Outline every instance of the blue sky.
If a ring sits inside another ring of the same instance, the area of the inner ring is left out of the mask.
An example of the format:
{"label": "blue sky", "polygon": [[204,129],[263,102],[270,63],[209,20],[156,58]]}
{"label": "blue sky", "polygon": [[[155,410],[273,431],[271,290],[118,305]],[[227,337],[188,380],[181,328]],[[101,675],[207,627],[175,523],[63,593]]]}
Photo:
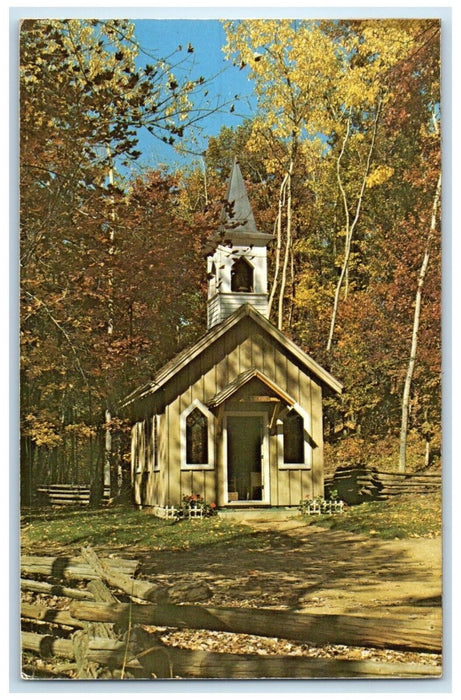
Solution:
{"label": "blue sky", "polygon": [[[208,98],[211,103],[232,101],[237,93],[242,99],[235,103],[235,111],[231,113],[228,107],[224,112],[212,114],[200,123],[200,131],[194,134],[199,138],[198,151],[206,148],[207,136],[216,136],[223,126],[234,127],[241,123],[243,119],[251,117],[255,106],[251,83],[248,79],[246,69],[241,70],[226,59],[222,51],[226,38],[221,22],[217,20],[165,20],[135,19],[135,38],[145,53],[165,58],[170,55],[181,45],[184,50],[173,59],[183,56],[192,59],[192,78],[216,76],[207,87],[209,93]],[[142,131],[139,150],[143,151],[138,164],[156,168],[161,163],[174,167],[194,157],[183,158],[170,146],[162,143],[146,131]],[[149,62],[149,55],[140,53],[139,60],[141,64]],[[194,47],[194,54],[188,54],[186,50],[189,43]],[[196,150],[196,146],[191,145],[192,150]]]}

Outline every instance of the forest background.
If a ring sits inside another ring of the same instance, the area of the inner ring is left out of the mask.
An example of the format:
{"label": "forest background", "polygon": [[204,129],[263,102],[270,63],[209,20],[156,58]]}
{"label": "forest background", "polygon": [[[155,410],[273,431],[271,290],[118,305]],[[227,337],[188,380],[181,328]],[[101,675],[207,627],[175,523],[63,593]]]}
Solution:
{"label": "forest background", "polygon": [[[230,165],[237,154],[259,228],[276,234],[270,257],[271,321],[345,384],[343,397],[327,401],[325,413],[326,462],[330,471],[341,465],[364,463],[393,471],[440,469],[441,415],[440,22],[430,19],[331,21],[248,20],[225,23],[222,62],[251,85],[250,97],[229,93],[230,79],[212,62],[198,74],[194,46],[197,23],[191,22],[190,39],[166,55],[140,49],[134,24],[125,20],[32,20],[22,23],[20,47],[21,363],[21,483],[24,502],[31,501],[37,484],[55,481],[93,483],[95,500],[100,496],[108,439],[113,473],[129,474],[128,427],[116,411],[120,398],[150,378],[163,363],[206,331],[204,241],[217,226]],[[159,160],[137,168],[147,136],[188,156],[180,167],[159,166]],[[207,123],[219,116],[223,127],[208,138]],[[236,124],[229,119],[243,112],[247,115]],[[217,81],[227,90],[212,90]]]}

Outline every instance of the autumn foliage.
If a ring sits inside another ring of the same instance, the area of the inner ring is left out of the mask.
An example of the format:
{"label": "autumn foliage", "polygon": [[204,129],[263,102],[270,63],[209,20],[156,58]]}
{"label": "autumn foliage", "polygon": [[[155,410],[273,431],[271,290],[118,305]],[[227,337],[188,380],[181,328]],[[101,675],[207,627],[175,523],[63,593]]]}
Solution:
{"label": "autumn foliage", "polygon": [[152,376],[156,369],[205,331],[205,268],[201,246],[217,222],[230,162],[238,154],[259,228],[276,234],[277,244],[270,250],[272,321],[346,385],[342,399],[326,399],[325,429],[329,468],[363,459],[396,470],[403,395],[414,332],[416,291],[425,254],[429,259],[422,286],[416,357],[409,397],[409,469],[435,465],[440,448],[441,306],[441,256],[440,211],[436,196],[440,167],[440,26],[436,20],[379,20],[328,22],[255,20],[227,23],[226,55],[253,80],[258,105],[252,119],[209,140],[203,166],[175,173],[155,169],[131,179],[126,166],[137,159],[139,128],[174,144],[194,121],[194,97],[208,79],[184,80],[163,59],[140,68],[131,23],[123,21],[42,21],[24,22],[21,34],[21,407],[23,496],[31,497],[33,485],[45,481],[100,481],[106,427],[119,436],[118,460],[126,453],[125,426],[119,418],[106,426],[107,409],[114,419],[119,398]]}

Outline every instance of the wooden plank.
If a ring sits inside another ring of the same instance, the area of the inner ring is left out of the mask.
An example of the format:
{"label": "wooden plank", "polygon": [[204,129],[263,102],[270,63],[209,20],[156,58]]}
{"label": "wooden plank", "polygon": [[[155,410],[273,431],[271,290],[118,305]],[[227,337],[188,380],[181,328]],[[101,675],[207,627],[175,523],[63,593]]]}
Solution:
{"label": "wooden plank", "polygon": [[191,493],[201,495],[199,496],[204,497],[205,489],[204,470],[195,470],[191,472],[192,478]]}
{"label": "wooden plank", "polygon": [[206,470],[204,473],[204,498],[207,503],[217,503],[216,473],[216,470]]}
{"label": "wooden plank", "polygon": [[282,506],[287,506],[291,505],[290,482],[290,469],[278,469],[278,483],[279,505]]}
{"label": "wooden plank", "polygon": [[216,365],[216,390],[220,391],[224,389],[228,382],[227,356],[225,355],[220,358]]}
{"label": "wooden plank", "polygon": [[212,349],[208,349],[207,354],[211,355],[210,362],[211,366],[207,369],[204,365],[203,386],[203,401],[205,404],[216,394],[218,390],[216,380],[216,368],[213,363],[213,359],[214,355]]}
{"label": "wooden plank", "polygon": [[307,495],[311,495],[313,493],[312,480],[312,470],[301,470],[300,475],[301,478],[300,483],[300,494],[299,499],[297,505],[299,504],[299,500],[305,499]]}
{"label": "wooden plank", "polygon": [[323,434],[322,390],[320,385],[313,381],[310,383],[311,391],[311,414],[312,436],[316,444],[312,451],[312,496],[324,496],[324,481]]}
{"label": "wooden plank", "polygon": [[262,337],[260,333],[255,333],[252,337],[252,366],[260,371],[264,371],[264,361],[263,342]]}
{"label": "wooden plank", "polygon": [[346,615],[299,613],[270,609],[220,608],[186,605],[111,604],[86,602],[71,602],[70,613],[79,620],[113,622],[120,624],[132,623],[180,628],[213,630],[282,638],[314,644],[340,644],[351,646],[402,649],[437,653],[441,651],[441,631],[440,616],[435,614],[422,620],[406,619],[386,619],[386,625],[381,624],[381,619]]}
{"label": "wooden plank", "polygon": [[234,347],[234,339],[229,339],[233,342],[227,343],[226,341],[227,365],[227,369],[228,373],[227,378],[227,383],[233,381],[240,373],[240,365],[239,346]]}
{"label": "wooden plank", "polygon": [[264,369],[263,370],[264,374],[266,374],[268,378],[274,381],[276,372],[275,367],[275,349],[274,345],[269,342],[264,338],[262,338],[263,364]]}
{"label": "wooden plank", "polygon": [[240,364],[241,372],[248,370],[252,367],[252,344],[251,337],[246,337],[240,346]]}
{"label": "wooden plank", "polygon": [[183,496],[187,495],[191,495],[194,493],[193,480],[193,474],[191,470],[181,470],[180,475],[180,479],[181,501]]}
{"label": "wooden plank", "polygon": [[180,415],[181,407],[186,408],[191,404],[182,396],[182,400],[178,399],[168,406],[168,412],[167,416],[168,424],[168,466],[167,470],[168,488],[167,502],[171,504],[179,503],[181,499],[180,484],[181,448],[180,435]]}
{"label": "wooden plank", "polygon": [[[300,392],[300,372],[297,366],[288,359],[286,366],[286,372],[287,392],[294,398],[296,402],[301,403]],[[303,406],[307,411],[309,407]]]}
{"label": "wooden plank", "polygon": [[288,384],[287,377],[287,359],[286,355],[277,348],[274,348],[274,366],[275,372],[272,378],[281,389],[289,393],[287,388]]}
{"label": "wooden plank", "polygon": [[280,489],[280,483],[281,473],[279,469],[279,465],[282,458],[280,454],[280,441],[279,434],[281,430],[281,424],[276,422],[274,433],[269,438],[270,459],[271,493],[271,505],[282,505]]}

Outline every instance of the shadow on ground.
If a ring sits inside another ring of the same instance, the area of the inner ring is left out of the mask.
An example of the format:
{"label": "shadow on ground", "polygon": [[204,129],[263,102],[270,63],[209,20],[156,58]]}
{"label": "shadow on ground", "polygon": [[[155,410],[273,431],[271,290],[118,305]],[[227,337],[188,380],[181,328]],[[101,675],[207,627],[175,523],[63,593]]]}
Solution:
{"label": "shadow on ground", "polygon": [[159,578],[169,582],[197,580],[205,582],[210,586],[213,596],[209,604],[219,605],[272,606],[298,610],[314,610],[318,612],[348,612],[358,614],[375,609],[376,613],[405,611],[408,606],[417,606],[424,615],[424,608],[439,606],[441,593],[440,540],[386,541],[321,528],[292,522],[288,530],[274,524],[274,530],[265,526],[251,537],[236,534],[235,538],[220,546],[210,546],[175,552],[147,552],[140,556],[142,577]]}

